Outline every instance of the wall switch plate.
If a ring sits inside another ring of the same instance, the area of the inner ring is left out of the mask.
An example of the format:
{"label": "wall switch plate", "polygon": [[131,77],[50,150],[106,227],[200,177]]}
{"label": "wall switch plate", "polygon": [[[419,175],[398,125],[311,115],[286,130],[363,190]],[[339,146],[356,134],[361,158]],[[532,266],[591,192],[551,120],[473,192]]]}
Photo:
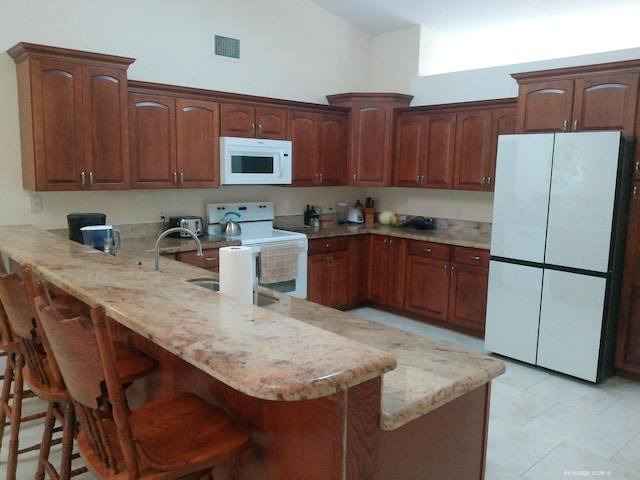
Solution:
{"label": "wall switch plate", "polygon": [[32,213],[37,213],[42,212],[42,197],[39,195],[30,195],[30,209]]}

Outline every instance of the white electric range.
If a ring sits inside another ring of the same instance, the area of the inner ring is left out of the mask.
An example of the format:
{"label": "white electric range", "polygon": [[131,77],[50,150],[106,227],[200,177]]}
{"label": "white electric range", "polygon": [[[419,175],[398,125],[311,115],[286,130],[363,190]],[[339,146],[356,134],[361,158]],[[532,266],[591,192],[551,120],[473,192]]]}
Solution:
{"label": "white electric range", "polygon": [[258,283],[262,286],[304,299],[307,294],[307,264],[308,242],[305,234],[277,229],[273,228],[274,210],[272,202],[246,202],[242,203],[207,204],[208,234],[212,235],[225,236],[221,222],[228,218],[240,224],[241,231],[239,235],[227,236],[239,240],[242,245],[251,247],[253,276],[255,279],[259,263],[260,250],[262,246],[275,244],[294,243],[298,246],[298,276],[294,280],[272,284]]}

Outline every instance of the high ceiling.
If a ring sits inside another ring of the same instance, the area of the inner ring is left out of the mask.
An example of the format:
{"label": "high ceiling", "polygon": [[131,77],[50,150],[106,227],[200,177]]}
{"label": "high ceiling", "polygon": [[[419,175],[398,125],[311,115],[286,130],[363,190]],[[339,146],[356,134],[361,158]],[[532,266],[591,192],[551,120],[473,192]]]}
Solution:
{"label": "high ceiling", "polygon": [[618,9],[622,13],[631,10],[637,13],[640,5],[639,0],[489,0],[485,1],[469,0],[310,0],[318,5],[363,29],[374,34],[384,33],[413,26],[423,26],[438,34],[450,34],[460,31],[477,30],[519,21],[535,21],[550,17],[571,17],[587,15],[596,15]]}

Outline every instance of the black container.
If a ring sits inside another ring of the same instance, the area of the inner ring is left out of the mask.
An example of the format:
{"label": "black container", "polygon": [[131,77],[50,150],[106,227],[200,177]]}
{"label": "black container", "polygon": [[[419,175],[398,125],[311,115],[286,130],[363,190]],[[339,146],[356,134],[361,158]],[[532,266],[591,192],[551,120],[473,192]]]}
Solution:
{"label": "black container", "polygon": [[94,225],[106,225],[106,214],[100,213],[72,213],[67,215],[68,228],[69,234],[69,239],[82,244],[83,242],[83,238],[81,230],[82,227]]}

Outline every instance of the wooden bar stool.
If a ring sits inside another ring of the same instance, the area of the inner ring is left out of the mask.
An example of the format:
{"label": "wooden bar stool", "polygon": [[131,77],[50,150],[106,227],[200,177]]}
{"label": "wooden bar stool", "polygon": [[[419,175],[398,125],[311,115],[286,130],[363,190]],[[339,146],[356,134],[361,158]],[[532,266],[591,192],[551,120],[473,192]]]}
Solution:
{"label": "wooden bar stool", "polygon": [[[34,281],[30,266],[25,266],[20,270],[25,278],[24,282],[17,274],[0,275],[0,298],[11,328],[20,345],[21,369],[16,366],[14,391],[21,391],[23,380],[36,395],[48,402],[44,431],[40,448],[36,479],[43,479],[45,471],[54,479],[67,480],[74,474],[87,469],[71,472],[72,449],[76,428],[75,416],[72,402],[54,358],[48,351],[49,347],[35,316],[31,294],[52,305],[53,304],[43,283]],[[20,427],[21,399],[14,397],[11,419],[11,435],[10,450],[7,465],[7,478],[11,480],[16,479],[18,438]],[[121,366],[123,381],[128,382],[146,375],[154,369],[154,361],[140,354],[133,352],[138,361],[132,361],[129,354]],[[58,471],[48,460],[56,419],[62,423],[62,460]],[[68,314],[77,314],[71,310],[64,310]]]}
{"label": "wooden bar stool", "polygon": [[[212,468],[226,461],[237,459],[249,445],[250,431],[248,427],[235,421],[223,411],[191,393],[174,394],[147,403],[131,412],[126,404],[121,384],[117,377],[113,345],[104,308],[100,305],[91,309],[91,324],[81,317],[66,318],[43,299],[37,297],[35,304],[41,322],[75,406],[80,425],[77,441],[80,452],[92,473],[103,479],[175,479],[198,472],[210,474]],[[111,411],[104,410],[104,388],[105,384]]]}

